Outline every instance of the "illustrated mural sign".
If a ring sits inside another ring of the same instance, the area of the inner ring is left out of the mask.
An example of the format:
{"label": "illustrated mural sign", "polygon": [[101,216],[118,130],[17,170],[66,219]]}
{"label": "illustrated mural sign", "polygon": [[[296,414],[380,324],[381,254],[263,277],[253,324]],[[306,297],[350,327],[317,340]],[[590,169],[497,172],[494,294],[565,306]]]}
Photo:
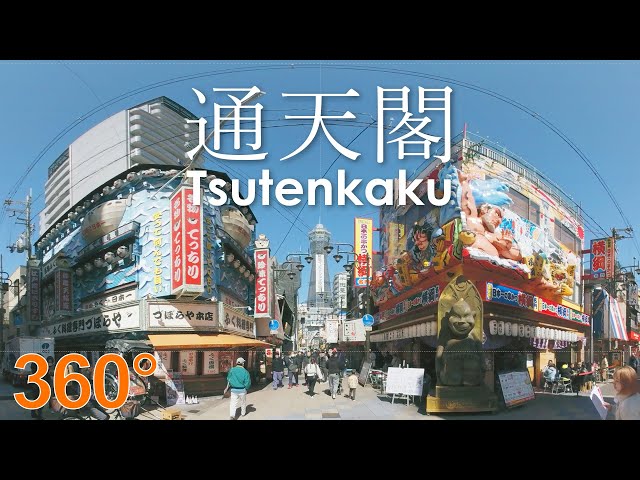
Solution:
{"label": "illustrated mural sign", "polygon": [[[505,154],[465,139],[452,148],[453,156],[451,161],[443,165],[433,162],[417,176],[425,181],[436,179],[437,190],[446,179],[451,181],[451,202],[438,208],[432,205],[382,206],[380,216],[380,249],[384,254],[384,268],[374,273],[371,285],[374,302],[383,310],[399,295],[412,289],[419,283],[461,263],[480,266],[488,272],[503,269],[515,271],[532,292],[560,303],[560,297],[573,296],[580,281],[579,257],[584,237],[584,231],[575,212],[577,208],[565,194],[542,179],[534,184],[527,175],[518,174],[520,164]],[[416,194],[420,195],[422,188],[416,188]]]}

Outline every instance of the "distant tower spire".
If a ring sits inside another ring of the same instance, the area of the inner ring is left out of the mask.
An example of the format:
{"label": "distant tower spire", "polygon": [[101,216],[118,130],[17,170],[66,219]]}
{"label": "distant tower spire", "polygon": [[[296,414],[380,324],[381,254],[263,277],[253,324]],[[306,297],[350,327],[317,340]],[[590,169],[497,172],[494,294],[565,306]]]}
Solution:
{"label": "distant tower spire", "polygon": [[331,283],[329,275],[328,264],[324,247],[330,243],[331,235],[329,231],[319,222],[308,234],[310,244],[309,251],[313,259],[311,265],[311,275],[308,294],[307,301],[309,307],[331,307],[332,303],[332,294]]}

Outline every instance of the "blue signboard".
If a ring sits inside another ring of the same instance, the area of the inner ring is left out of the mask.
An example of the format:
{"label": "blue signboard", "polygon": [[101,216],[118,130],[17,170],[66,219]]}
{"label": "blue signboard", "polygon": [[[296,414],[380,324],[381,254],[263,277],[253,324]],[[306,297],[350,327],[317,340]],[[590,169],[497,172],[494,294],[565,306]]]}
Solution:
{"label": "blue signboard", "polygon": [[372,315],[368,314],[367,314],[362,317],[362,319],[363,325],[367,327],[372,326],[374,323],[374,318]]}
{"label": "blue signboard", "polygon": [[268,325],[270,329],[271,330],[273,331],[278,329],[279,325],[279,321],[274,319],[270,321]]}

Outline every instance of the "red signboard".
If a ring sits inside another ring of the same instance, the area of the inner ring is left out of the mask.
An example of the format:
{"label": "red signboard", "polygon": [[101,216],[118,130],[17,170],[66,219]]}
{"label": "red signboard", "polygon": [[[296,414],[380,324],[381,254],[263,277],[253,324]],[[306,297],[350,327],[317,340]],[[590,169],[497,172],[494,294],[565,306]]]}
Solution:
{"label": "red signboard", "polygon": [[629,339],[633,341],[640,341],[640,336],[638,333],[631,331],[629,331]]}
{"label": "red signboard", "polygon": [[179,189],[173,195],[170,200],[171,224],[171,292],[173,294],[181,288],[184,282],[184,265],[182,264],[183,236],[183,219],[182,215],[183,199],[183,190]]}
{"label": "red signboard", "polygon": [[197,291],[201,294],[204,290],[203,275],[203,229],[202,210],[201,206],[193,204],[193,188],[184,188],[185,198],[184,204],[186,209],[184,214],[185,222],[184,250],[185,254],[185,282],[190,291]]}
{"label": "red signboard", "polygon": [[615,267],[615,242],[613,237],[598,239],[593,239],[591,242],[591,278],[596,279],[600,279],[604,278],[608,279],[613,278]]}
{"label": "red signboard", "polygon": [[171,206],[171,276],[172,294],[183,295],[181,294],[198,295],[204,292],[203,269],[203,230],[202,207],[193,204],[193,187],[182,187],[173,194],[170,200]]}
{"label": "red signboard", "polygon": [[71,272],[68,270],[59,270],[55,272],[55,310],[57,313],[70,314],[72,313],[72,289]]}
{"label": "red signboard", "polygon": [[269,249],[256,249],[254,253],[254,260],[256,272],[255,297],[255,309],[254,318],[271,318],[271,305],[269,291]]}
{"label": "red signboard", "polygon": [[30,315],[29,321],[34,322],[39,322],[41,319],[41,311],[40,304],[41,300],[40,279],[40,267],[29,267],[27,276],[28,280],[28,287]]}
{"label": "red signboard", "polygon": [[354,239],[356,258],[356,262],[354,268],[354,288],[366,288],[371,278],[371,270],[372,240],[373,220],[365,218],[355,218]]}

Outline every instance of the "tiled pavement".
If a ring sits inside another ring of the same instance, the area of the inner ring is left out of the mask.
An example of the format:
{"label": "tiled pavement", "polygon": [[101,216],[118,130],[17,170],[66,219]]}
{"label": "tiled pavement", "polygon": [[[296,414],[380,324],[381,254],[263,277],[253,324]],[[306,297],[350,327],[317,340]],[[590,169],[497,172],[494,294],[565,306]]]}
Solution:
{"label": "tiled pavement", "polygon": [[[382,396],[370,386],[358,387],[355,402],[340,395],[334,401],[328,393],[328,383],[323,383],[316,386],[316,394],[313,398],[307,395],[305,387],[281,388],[274,392],[269,384],[249,393],[247,397],[247,415],[239,420],[338,420],[487,420],[599,420],[596,411],[586,393],[582,393],[577,397],[573,394],[556,394],[537,392],[534,400],[515,408],[494,413],[421,415],[417,411],[417,406],[413,404],[407,406],[404,400],[397,400],[392,405],[389,397]],[[186,420],[229,420],[229,400],[218,397],[201,398],[199,404],[178,406]],[[18,391],[0,380],[0,419],[30,419],[30,412],[23,409],[16,404],[12,394]],[[161,418],[162,409],[155,409],[139,415],[140,420]],[[599,384],[606,399],[610,401],[613,394],[612,383]],[[45,409],[45,419],[57,418]]]}
{"label": "tiled pavement", "polygon": [[[273,392],[270,383],[261,389],[249,393],[247,397],[247,415],[239,420],[332,420],[336,419],[349,420],[527,420],[598,420],[599,417],[587,394],[556,394],[537,392],[534,400],[515,408],[494,413],[424,415],[417,412],[417,406],[412,403],[407,406],[405,400],[396,400],[392,405],[390,396],[380,396],[378,391],[370,387],[358,387],[355,401],[340,395],[334,401],[328,393],[328,383],[323,383],[316,387],[316,394],[312,399],[306,392],[306,388],[302,386],[290,388],[285,387]],[[229,416],[229,400],[218,397],[211,397],[200,401],[199,405],[185,405],[179,407],[187,420],[227,420]],[[601,386],[605,398],[610,397],[613,391],[611,383]],[[160,411],[151,412],[157,419],[161,415]]]}

